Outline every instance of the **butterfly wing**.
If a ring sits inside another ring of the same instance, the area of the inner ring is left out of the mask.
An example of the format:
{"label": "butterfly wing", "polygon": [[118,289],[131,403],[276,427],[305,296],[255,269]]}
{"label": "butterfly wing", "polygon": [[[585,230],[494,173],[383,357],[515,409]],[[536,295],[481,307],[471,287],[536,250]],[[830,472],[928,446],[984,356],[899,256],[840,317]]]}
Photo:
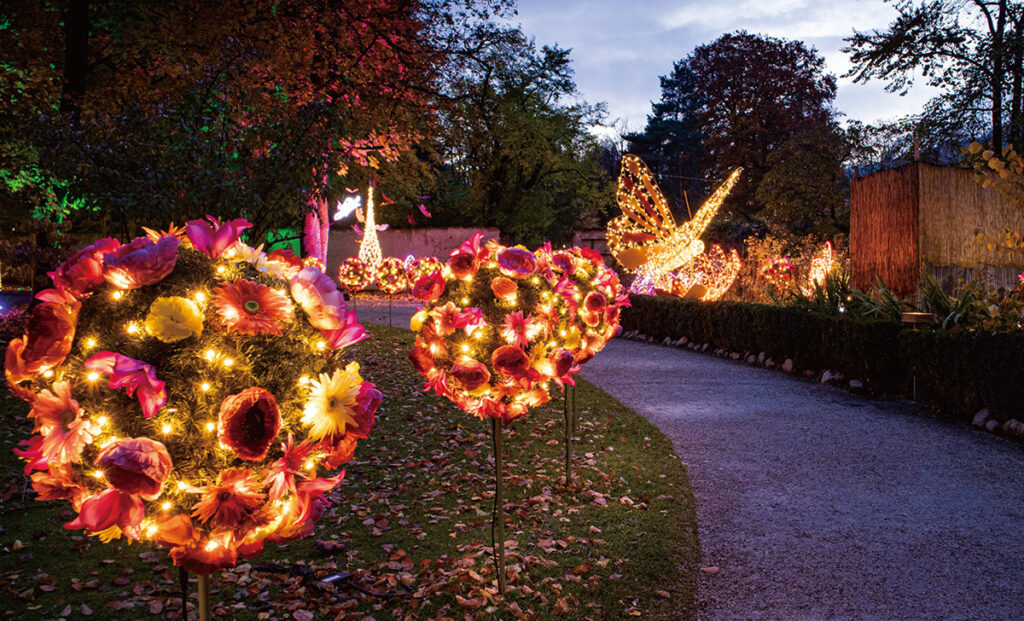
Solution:
{"label": "butterfly wing", "polygon": [[650,256],[658,251],[658,245],[666,240],[676,226],[666,201],[649,168],[636,155],[626,154],[623,158],[618,184],[617,201],[623,213],[608,223],[608,242],[610,251],[626,269],[635,270],[646,262]]}

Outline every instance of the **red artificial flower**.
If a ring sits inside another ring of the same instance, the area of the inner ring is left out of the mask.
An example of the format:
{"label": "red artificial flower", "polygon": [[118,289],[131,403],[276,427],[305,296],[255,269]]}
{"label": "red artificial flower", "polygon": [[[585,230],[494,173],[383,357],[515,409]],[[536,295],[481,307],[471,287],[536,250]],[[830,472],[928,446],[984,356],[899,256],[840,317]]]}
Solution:
{"label": "red artificial flower", "polygon": [[464,390],[471,393],[486,385],[490,380],[491,376],[489,371],[485,365],[476,360],[466,356],[460,356],[456,360],[450,372],[451,376],[458,385]]}
{"label": "red artificial flower", "polygon": [[447,263],[454,277],[464,281],[472,278],[478,272],[480,265],[480,261],[475,253],[471,253],[459,251],[455,251],[449,258]]}
{"label": "red artificial flower", "polygon": [[108,489],[84,500],[78,516],[73,520],[65,524],[64,529],[78,529],[85,528],[90,534],[102,531],[117,525],[129,538],[138,539],[138,527],[145,514],[145,509],[142,501],[136,495],[122,492],[115,489]]}
{"label": "red artificial flower", "polygon": [[510,277],[520,279],[528,277],[536,271],[537,265],[537,260],[533,253],[523,248],[507,248],[500,251],[497,256],[498,267],[503,274]]}
{"label": "red artificial flower", "polygon": [[173,467],[169,453],[162,443],[144,437],[119,439],[104,447],[97,456],[95,462],[111,486],[121,492],[138,496],[145,500],[153,500],[159,496]]}
{"label": "red artificial flower", "polygon": [[308,479],[309,477],[304,468],[307,459],[315,446],[309,438],[295,447],[293,435],[289,432],[287,442],[281,444],[284,455],[271,464],[264,482],[268,489],[269,501],[273,502],[288,494],[296,492],[295,480],[296,476],[303,479]]}
{"label": "red artificial flower", "polygon": [[249,461],[263,461],[280,428],[280,416],[275,398],[269,391],[259,387],[250,387],[223,400],[219,409],[217,428],[220,442],[232,449],[239,458]]}
{"label": "red artificial flower", "polygon": [[86,298],[93,289],[104,282],[104,254],[116,251],[121,245],[119,241],[113,238],[104,238],[78,251],[59,265],[55,271],[48,273],[56,288],[78,299]]}
{"label": "red artificial flower", "polygon": [[576,267],[574,258],[569,252],[558,252],[553,254],[552,259],[552,263],[562,271],[567,274],[574,274]]}
{"label": "red artificial flower", "polygon": [[42,390],[33,401],[29,417],[35,420],[34,432],[40,432],[43,437],[41,447],[43,457],[49,462],[67,463],[77,461],[83,449],[101,430],[100,426],[90,420],[82,418],[82,412],[77,401],[72,398],[70,384],[64,380],[53,383],[53,392],[47,389]]}
{"label": "red artificial flower", "polygon": [[328,453],[324,461],[329,468],[337,468],[342,464],[347,463],[352,460],[358,440],[356,436],[347,433],[339,437],[335,435],[326,437],[318,446],[318,448]]}
{"label": "red artificial flower", "polygon": [[[36,297],[47,300],[33,308],[24,337],[10,341],[5,361],[8,381],[15,384],[31,378],[43,370],[57,366],[62,363],[70,351],[74,337],[78,314],[81,306],[80,302],[66,303],[56,301],[61,295],[55,290],[51,289],[40,293]],[[49,291],[57,295],[49,297]]]}
{"label": "red artificial flower", "polygon": [[294,316],[294,308],[286,294],[270,287],[244,279],[238,279],[230,283],[226,282],[219,284],[214,290],[213,303],[222,322],[229,330],[242,334],[267,334],[282,335],[281,328],[292,321]]}
{"label": "red artificial flower", "polygon": [[572,368],[574,361],[574,357],[571,351],[565,348],[559,348],[551,353],[549,356],[554,372],[554,377],[561,378],[567,375]]}
{"label": "red artificial flower", "polygon": [[198,575],[209,575],[223,569],[234,566],[237,561],[237,552],[229,533],[219,538],[213,539],[202,539],[196,542],[171,548],[170,552],[174,565]]}
{"label": "red artificial flower", "polygon": [[445,282],[439,270],[423,276],[417,279],[412,289],[412,294],[414,298],[421,301],[430,302],[436,301],[444,291],[445,287]]}
{"label": "red artificial flower", "polygon": [[409,358],[416,371],[421,375],[426,376],[435,369],[434,364],[434,359],[431,355],[427,347],[418,339],[409,353]]}
{"label": "red artificial flower", "polygon": [[256,486],[251,479],[249,470],[231,468],[220,472],[216,484],[194,489],[191,491],[202,493],[202,498],[193,506],[192,515],[203,522],[209,522],[213,527],[234,531],[248,528],[257,517],[256,513],[262,505],[265,496],[255,490]]}
{"label": "red artificial flower", "polygon": [[78,481],[71,464],[51,464],[48,470],[31,474],[32,487],[38,493],[38,500],[69,500],[76,511],[80,510],[81,504],[85,497],[86,488],[82,481]]}
{"label": "red artificial flower", "polygon": [[583,258],[588,260],[595,266],[604,267],[604,261],[600,252],[592,248],[581,248],[577,251]]}
{"label": "red artificial flower", "polygon": [[522,348],[510,345],[506,345],[498,348],[493,352],[491,360],[492,367],[500,373],[514,377],[521,377],[526,375],[530,365],[528,357]]}
{"label": "red artificial flower", "polygon": [[306,267],[290,280],[291,293],[306,313],[311,324],[318,329],[331,349],[339,349],[356,343],[368,337],[364,328],[358,321],[355,313],[347,310],[343,297],[332,280],[316,267]]}
{"label": "red artificial flower", "polygon": [[607,306],[607,301],[604,295],[596,291],[589,292],[584,300],[584,308],[591,313],[602,313]]}
{"label": "red artificial flower", "polygon": [[287,280],[289,280],[299,273],[305,267],[301,258],[297,257],[290,249],[278,249],[271,252],[267,255],[267,264],[272,266],[275,271],[280,274]]}
{"label": "red artificial flower", "polygon": [[151,418],[166,404],[167,398],[164,381],[157,379],[155,369],[147,363],[111,351],[101,351],[85,361],[83,366],[88,370],[110,375],[108,385],[112,390],[124,387],[129,397],[137,393],[145,418]]}
{"label": "red artificial flower", "polygon": [[191,220],[186,223],[186,233],[194,248],[212,258],[216,259],[228,248],[234,245],[242,232],[253,225],[243,218],[227,221],[221,224],[219,220],[211,216],[207,216],[208,223],[201,219]]}
{"label": "red artificial flower", "polygon": [[110,253],[104,254],[104,278],[113,285],[121,289],[135,289],[159,282],[172,272],[176,264],[177,252],[180,242],[177,237],[170,236],[162,238],[155,243],[147,237],[140,237]]}
{"label": "red artificial flower", "polygon": [[516,298],[518,286],[514,281],[504,277],[497,277],[492,281],[491,286],[492,291],[497,299],[505,301],[510,301]]}

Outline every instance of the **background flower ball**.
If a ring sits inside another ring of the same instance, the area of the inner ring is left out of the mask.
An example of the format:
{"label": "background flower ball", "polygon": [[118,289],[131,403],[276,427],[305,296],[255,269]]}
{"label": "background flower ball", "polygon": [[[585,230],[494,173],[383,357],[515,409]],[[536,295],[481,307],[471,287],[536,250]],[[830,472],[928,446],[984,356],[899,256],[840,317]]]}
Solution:
{"label": "background flower ball", "polygon": [[373,277],[367,265],[362,260],[357,257],[348,257],[341,262],[338,272],[338,280],[345,289],[351,291],[360,291],[366,288],[373,281]]}
{"label": "background flower ball", "polygon": [[78,515],[65,526],[107,539],[123,536],[168,548],[174,563],[194,572],[209,573],[260,553],[265,542],[308,536],[327,502],[326,495],[343,476],[333,471],[351,458],[357,442],[370,434],[381,397],[341,350],[366,336],[331,279],[314,267],[303,267],[287,256],[269,257],[237,240],[249,224],[241,219],[223,223],[212,219],[188,222],[186,236],[155,234],[124,244],[106,239],[74,255],[52,273],[54,288],[41,292],[26,334],[12,341],[5,357],[5,376],[13,392],[30,403],[34,430],[18,452],[40,500],[68,500]]}
{"label": "background flower ball", "polygon": [[394,294],[403,291],[407,286],[407,279],[405,266],[404,262],[396,257],[385,257],[377,267],[376,272],[376,280],[378,288],[382,291],[388,294]]}

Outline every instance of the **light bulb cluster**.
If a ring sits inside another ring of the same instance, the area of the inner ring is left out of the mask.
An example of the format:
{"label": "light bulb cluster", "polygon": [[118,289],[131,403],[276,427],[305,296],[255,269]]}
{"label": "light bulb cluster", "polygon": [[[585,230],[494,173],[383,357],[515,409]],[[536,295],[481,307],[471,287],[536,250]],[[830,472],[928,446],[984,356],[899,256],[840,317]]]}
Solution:
{"label": "light bulb cluster", "polygon": [[18,452],[41,500],[67,499],[79,515],[67,525],[107,539],[149,540],[168,549],[175,564],[204,574],[259,554],[265,542],[308,536],[325,503],[324,494],[341,480],[330,472],[352,457],[354,445],[371,431],[381,394],[360,377],[358,363],[344,363],[339,351],[366,336],[329,277],[289,255],[269,256],[236,240],[244,222],[190,221],[186,237],[172,234],[122,245],[114,239],[103,240],[76,254],[53,273],[54,287],[41,293],[26,335],[12,341],[5,372],[11,391],[31,403],[35,430]]}
{"label": "light bulb cluster", "polygon": [[464,410],[480,418],[495,418],[507,423],[550,400],[550,384],[573,383],[573,374],[618,331],[619,310],[629,302],[615,272],[606,267],[598,252],[586,249],[553,250],[549,245],[532,252],[520,247],[509,248],[492,242],[481,248],[479,233],[453,252],[445,268],[421,277],[413,287],[413,296],[425,303],[413,318],[411,328],[418,333],[410,358],[416,368],[426,379],[425,388],[449,399]]}
{"label": "light bulb cluster", "polygon": [[341,262],[338,269],[337,277],[340,284],[347,290],[355,292],[363,290],[373,282],[373,275],[365,263],[359,257],[348,257]]}
{"label": "light bulb cluster", "polygon": [[408,283],[406,274],[407,274],[404,262],[396,257],[386,257],[380,263],[376,271],[376,282],[377,286],[381,291],[390,295],[396,294],[406,289]]}
{"label": "light bulb cluster", "polygon": [[366,267],[371,277],[375,277],[377,269],[383,258],[381,247],[378,239],[375,220],[374,206],[373,185],[368,189],[367,196],[367,200],[366,215],[364,225],[365,227],[363,237],[359,250],[358,257]]}
{"label": "light bulb cluster", "polygon": [[809,265],[807,282],[802,291],[807,295],[811,295],[816,288],[823,286],[828,276],[833,270],[835,263],[833,248],[830,241],[826,241],[821,251],[812,258]]}

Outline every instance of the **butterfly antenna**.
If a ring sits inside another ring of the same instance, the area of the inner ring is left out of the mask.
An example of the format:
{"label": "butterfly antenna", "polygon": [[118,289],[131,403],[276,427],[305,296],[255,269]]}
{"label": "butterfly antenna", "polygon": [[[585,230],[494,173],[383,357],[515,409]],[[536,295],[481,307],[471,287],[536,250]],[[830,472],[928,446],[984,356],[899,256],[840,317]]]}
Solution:
{"label": "butterfly antenna", "polygon": [[684,202],[685,202],[688,213],[689,219],[693,218],[692,214],[688,200],[688,196],[685,190],[683,191],[684,197]]}

